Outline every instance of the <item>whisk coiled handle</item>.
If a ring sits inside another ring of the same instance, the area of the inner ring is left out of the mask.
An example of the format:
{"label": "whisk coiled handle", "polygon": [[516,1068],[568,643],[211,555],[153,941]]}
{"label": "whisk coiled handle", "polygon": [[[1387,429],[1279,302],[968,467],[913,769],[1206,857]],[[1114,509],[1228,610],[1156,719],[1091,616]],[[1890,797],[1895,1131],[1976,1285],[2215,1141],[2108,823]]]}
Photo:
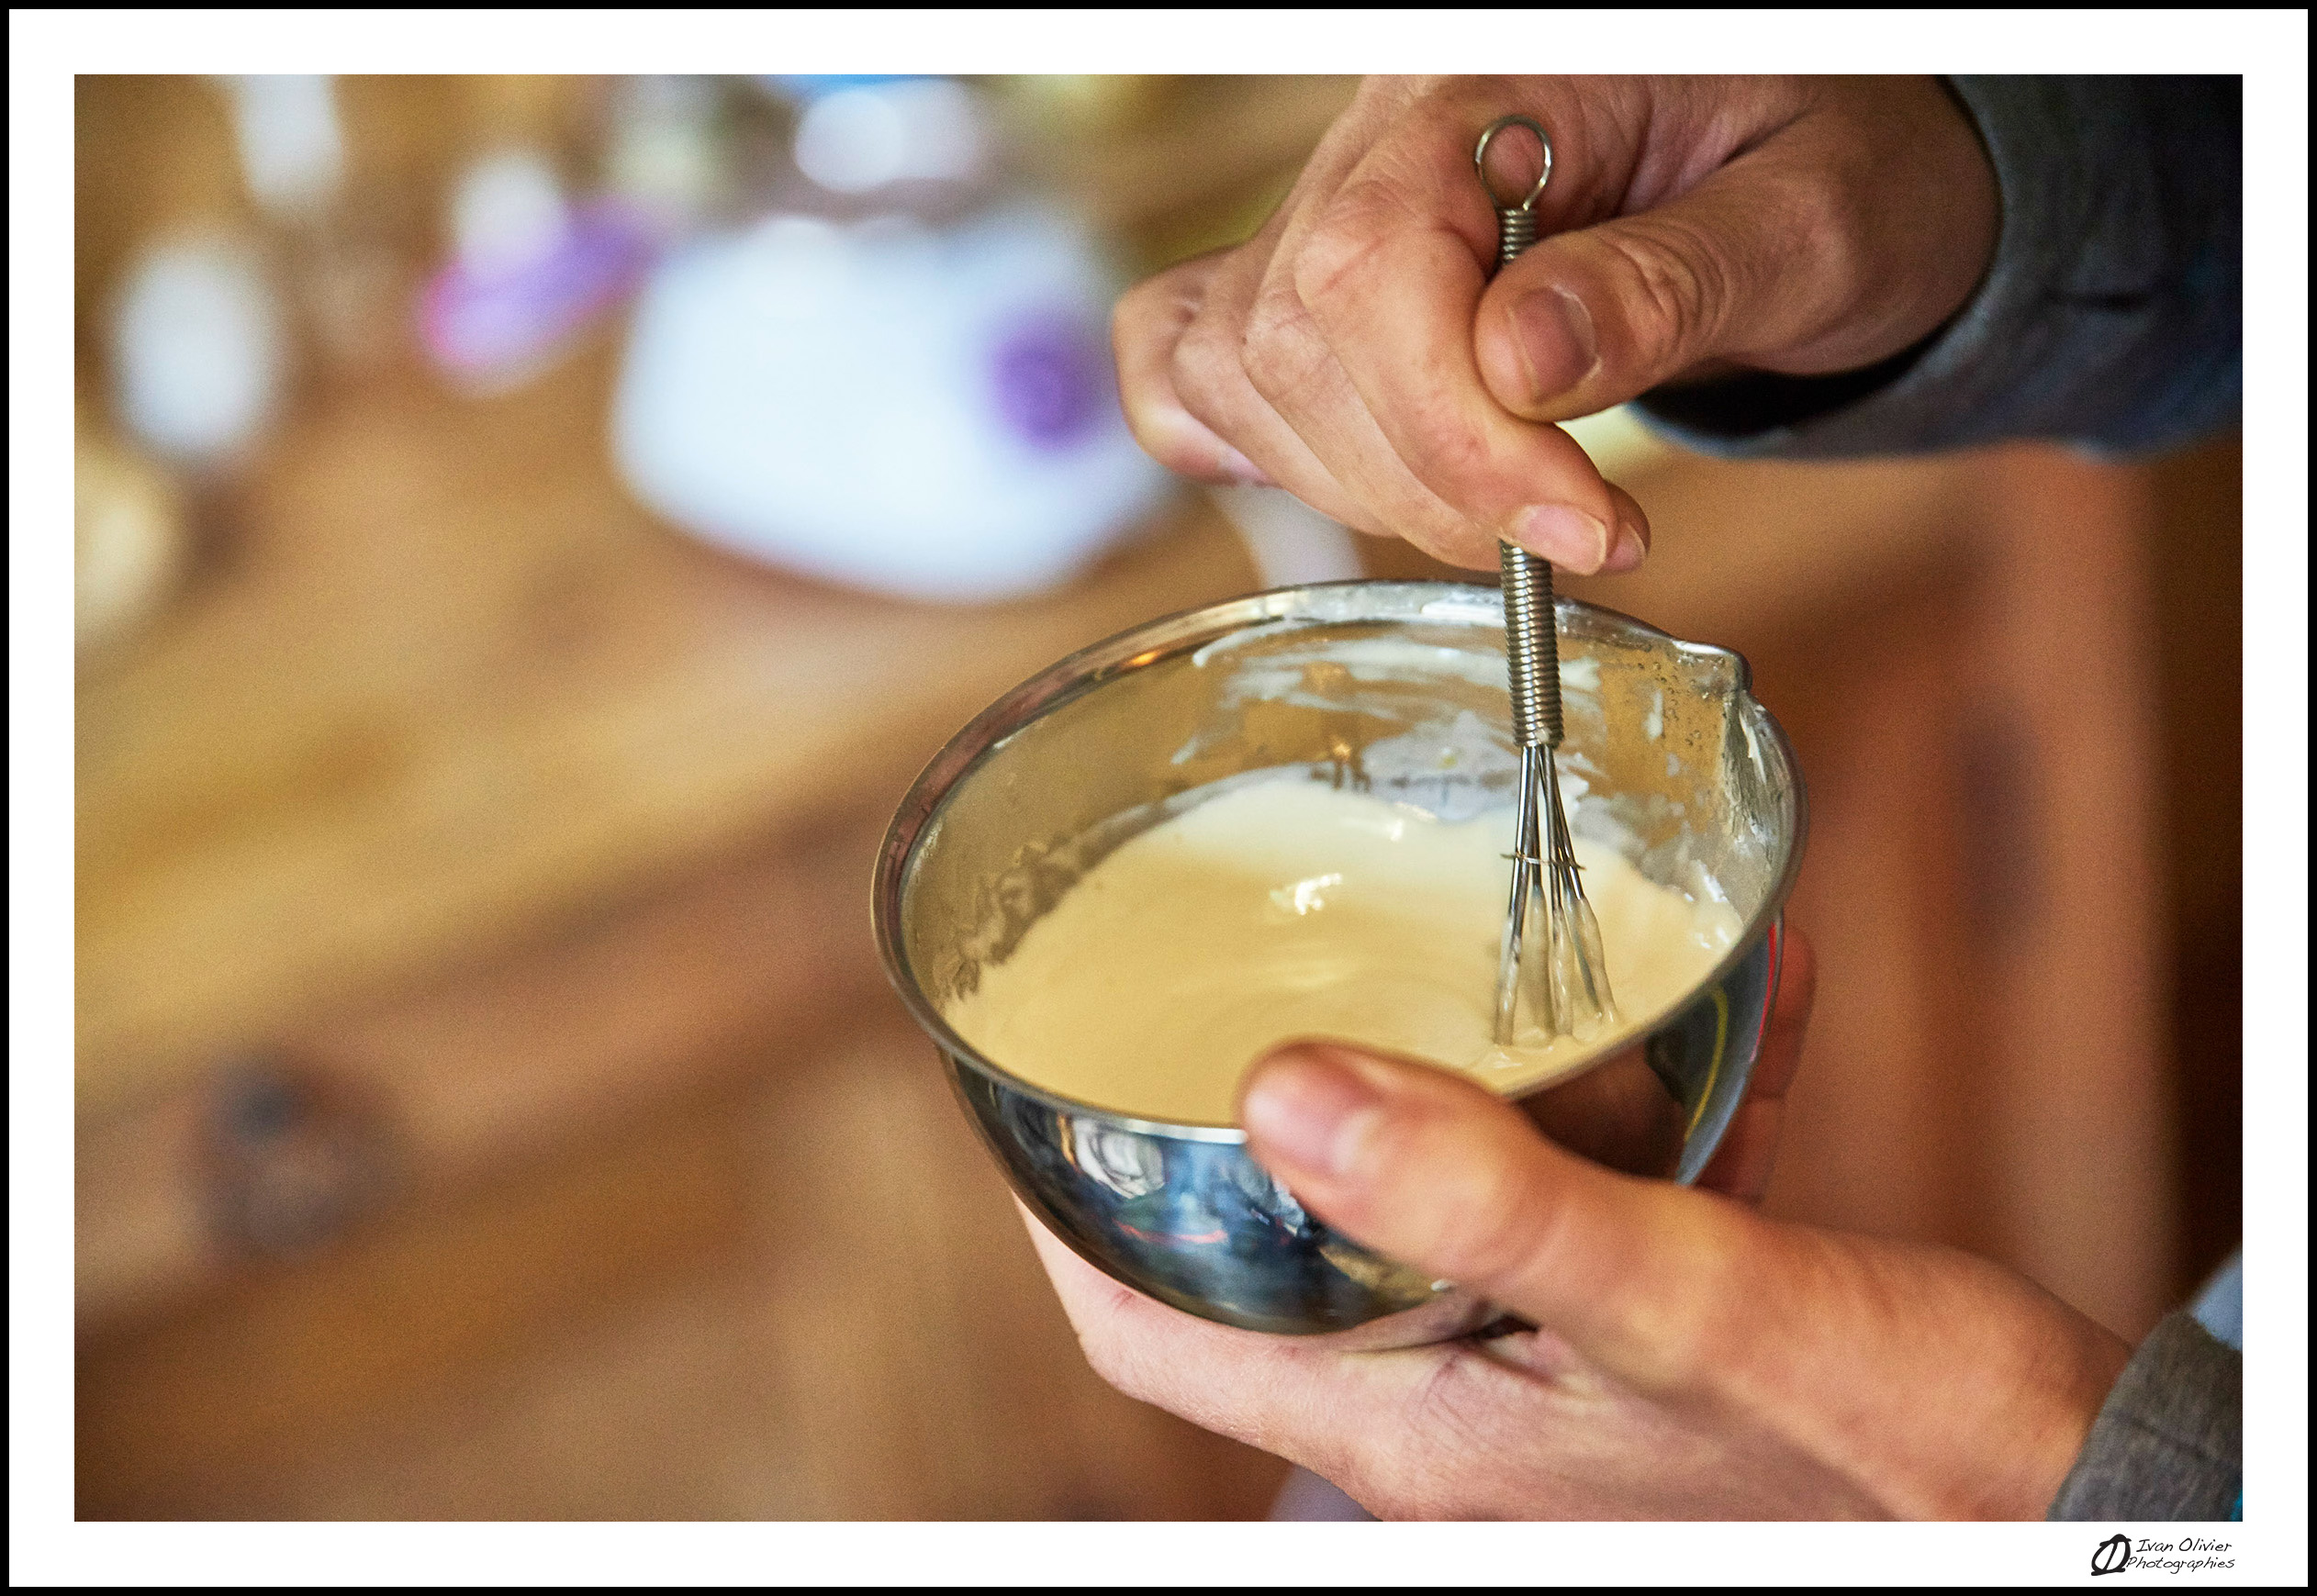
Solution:
{"label": "whisk coiled handle", "polygon": [[1502,271],[1520,258],[1520,253],[1536,241],[1536,212],[1526,206],[1498,206],[1497,211],[1497,271]]}
{"label": "whisk coiled handle", "polygon": [[1558,749],[1563,738],[1552,572],[1550,564],[1508,542],[1499,545],[1506,632],[1506,651],[1513,727],[1518,745]]}
{"label": "whisk coiled handle", "polygon": [[1525,205],[1514,206],[1500,206],[1497,211],[1500,231],[1497,270],[1508,265],[1535,242],[1538,236],[1538,220],[1533,211]]}

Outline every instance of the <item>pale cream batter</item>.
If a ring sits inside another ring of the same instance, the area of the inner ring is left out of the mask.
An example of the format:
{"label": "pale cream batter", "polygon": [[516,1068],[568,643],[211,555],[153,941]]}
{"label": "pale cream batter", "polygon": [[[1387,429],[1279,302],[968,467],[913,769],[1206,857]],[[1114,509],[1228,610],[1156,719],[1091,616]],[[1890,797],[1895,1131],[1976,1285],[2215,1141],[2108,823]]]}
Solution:
{"label": "pale cream batter", "polygon": [[1238,1079],[1258,1056],[1291,1037],[1332,1036],[1459,1068],[1499,1090],[1515,1090],[1564,1072],[1657,1021],[1697,985],[1734,943],[1741,923],[1728,903],[1693,898],[1647,878],[1616,852],[1580,838],[1575,849],[1600,925],[1618,1015],[1616,1028],[1581,1043],[1528,1028],[1512,1050],[1493,1044],[1494,993],[1509,869],[1510,809],[1449,824],[1410,806],[1288,778],[1243,787],[1186,810],[1121,846],[1077,883],[946,1016],[991,1061],[1050,1091],[1147,1119],[1229,1124]]}

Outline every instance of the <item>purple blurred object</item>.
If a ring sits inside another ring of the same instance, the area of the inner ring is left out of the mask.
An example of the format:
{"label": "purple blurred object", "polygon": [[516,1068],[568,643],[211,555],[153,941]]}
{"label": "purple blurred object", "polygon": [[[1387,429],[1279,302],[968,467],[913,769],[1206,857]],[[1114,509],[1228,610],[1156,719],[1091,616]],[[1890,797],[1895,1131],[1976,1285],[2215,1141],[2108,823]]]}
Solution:
{"label": "purple blurred object", "polygon": [[1018,324],[999,340],[991,356],[990,369],[997,411],[1024,441],[1042,449],[1061,450],[1077,443],[1101,420],[1114,385],[1107,347],[1074,317],[1047,316]]}
{"label": "purple blurred object", "polygon": [[527,261],[486,273],[454,259],[431,280],[421,296],[420,318],[422,340],[434,359],[451,374],[485,386],[506,385],[531,374],[575,334],[637,286],[655,254],[653,234],[640,218],[617,202],[599,202],[581,208],[553,245]]}

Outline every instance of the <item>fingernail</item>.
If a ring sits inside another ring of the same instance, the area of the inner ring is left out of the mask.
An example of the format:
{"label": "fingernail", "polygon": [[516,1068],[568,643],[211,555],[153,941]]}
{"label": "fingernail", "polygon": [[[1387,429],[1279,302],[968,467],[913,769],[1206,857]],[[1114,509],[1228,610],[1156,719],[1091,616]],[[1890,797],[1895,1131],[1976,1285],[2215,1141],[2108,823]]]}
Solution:
{"label": "fingernail", "polygon": [[1516,334],[1515,342],[1529,384],[1531,403],[1542,404],[1575,387],[1599,367],[1599,358],[1594,325],[1583,301],[1562,288],[1544,288],[1527,294],[1509,308]]}
{"label": "fingernail", "polygon": [[1510,528],[1511,540],[1532,553],[1582,575],[1597,572],[1607,559],[1611,546],[1611,531],[1603,521],[1568,504],[1530,506],[1516,514]]}
{"label": "fingernail", "polygon": [[1266,486],[1276,485],[1271,479],[1241,452],[1226,445],[1218,445],[1217,469],[1242,485]]}
{"label": "fingernail", "polygon": [[1612,572],[1624,573],[1638,569],[1646,557],[1649,547],[1640,528],[1629,519],[1621,519],[1615,539],[1614,545],[1602,569]]}
{"label": "fingernail", "polygon": [[1341,1176],[1351,1169],[1367,1129],[1378,1116],[1381,1098],[1356,1071],[1314,1049],[1295,1049],[1275,1055],[1259,1067],[1239,1105],[1242,1125],[1263,1148],[1290,1163],[1315,1172]]}

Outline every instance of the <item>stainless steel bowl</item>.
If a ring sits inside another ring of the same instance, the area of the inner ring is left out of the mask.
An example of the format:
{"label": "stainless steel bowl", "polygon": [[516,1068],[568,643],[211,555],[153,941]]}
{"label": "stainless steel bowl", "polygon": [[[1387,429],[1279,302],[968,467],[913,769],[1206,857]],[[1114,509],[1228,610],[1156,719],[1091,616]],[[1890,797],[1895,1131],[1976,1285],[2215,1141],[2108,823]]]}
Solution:
{"label": "stainless steel bowl", "polygon": [[[1315,1220],[1250,1156],[1236,1126],[1146,1121],[1039,1089],[976,1051],[943,1016],[1074,881],[1118,843],[1234,782],[1302,771],[1454,817],[1506,802],[1517,765],[1508,732],[1500,600],[1494,586],[1365,581],[1281,589],[1157,620],[1069,656],[1007,694],[957,735],[919,776],[885,836],[873,888],[877,936],[890,978],[939,1048],[961,1102],[1022,1200],[1085,1259],[1123,1283],[1194,1314],[1254,1331],[1338,1336],[1346,1345],[1414,1345],[1473,1330],[1493,1311],[1465,1292],[1370,1252]],[[1584,783],[1572,826],[1619,847],[1651,878],[1687,888],[1702,868],[1735,907],[1746,929],[1729,956],[1643,1041],[1519,1099],[1548,1134],[1615,1167],[1693,1181],[1712,1156],[1747,1086],[1779,976],[1781,910],[1798,867],[1806,821],[1802,783],[1785,736],[1750,692],[1747,664],[1732,652],[1682,642],[1617,613],[1564,600],[1559,607],[1567,710],[1564,768]]]}

